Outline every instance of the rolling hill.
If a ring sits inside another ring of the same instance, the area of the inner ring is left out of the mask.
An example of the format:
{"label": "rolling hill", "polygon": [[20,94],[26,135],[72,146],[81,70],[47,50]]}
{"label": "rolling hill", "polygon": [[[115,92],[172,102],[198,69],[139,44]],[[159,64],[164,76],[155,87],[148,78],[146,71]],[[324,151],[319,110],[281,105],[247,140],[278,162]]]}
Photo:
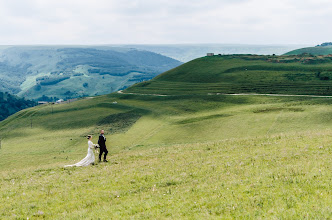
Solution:
{"label": "rolling hill", "polygon": [[[309,75],[302,81],[316,82],[317,86],[305,94],[318,94],[319,83],[324,87],[327,79],[320,79],[330,68],[329,57],[316,57],[312,60],[308,57],[288,56],[275,57],[242,55],[242,56],[208,57],[195,60],[163,74],[145,84],[141,83],[117,93],[82,99],[68,104],[39,106],[23,110],[0,122],[1,145],[0,156],[0,218],[14,218],[87,219],[91,218],[118,219],[140,218],[145,219],[218,219],[222,218],[237,219],[277,218],[284,219],[331,219],[331,153],[332,99],[328,97],[280,96],[273,97],[261,95],[235,96],[224,94],[218,94],[223,87],[209,87],[205,85],[225,81],[236,86],[246,76],[243,72],[248,71],[255,76],[264,75],[257,82],[271,85],[279,79],[290,84],[292,77],[298,80],[298,72]],[[87,145],[85,135],[92,134],[95,143],[100,129],[105,129],[107,135],[110,162],[83,168],[63,169],[64,165],[80,160],[86,155]],[[230,87],[230,92],[243,93],[248,87]],[[282,92],[282,88],[267,87],[262,92]],[[297,90],[284,88],[287,93],[297,94],[302,91],[302,86]],[[251,81],[254,89],[257,85],[252,78],[245,78]],[[318,70],[322,71],[320,76],[312,75]]]}
{"label": "rolling hill", "polygon": [[182,63],[175,60],[155,53],[133,49],[97,46],[84,47],[76,46],[14,46],[1,48],[0,53],[0,79],[1,81],[0,90],[31,99],[37,99],[43,96],[61,98],[71,98],[106,94],[131,85],[136,82],[147,80],[165,71],[174,68]]}
{"label": "rolling hill", "polygon": [[332,54],[332,44],[330,43],[323,43],[323,44],[315,46],[316,47],[307,47],[290,51],[291,52],[288,52],[284,55],[299,55],[305,53],[315,55],[327,55]]}
{"label": "rolling hill", "polygon": [[127,89],[126,92],[136,93],[157,94],[171,95],[178,94],[200,94],[205,95],[209,93],[256,93],[306,95],[332,95],[332,56],[316,56],[308,55],[298,56],[294,55],[290,56],[237,55],[226,55],[222,56],[203,57],[189,62],[162,74],[149,81],[137,84]]}

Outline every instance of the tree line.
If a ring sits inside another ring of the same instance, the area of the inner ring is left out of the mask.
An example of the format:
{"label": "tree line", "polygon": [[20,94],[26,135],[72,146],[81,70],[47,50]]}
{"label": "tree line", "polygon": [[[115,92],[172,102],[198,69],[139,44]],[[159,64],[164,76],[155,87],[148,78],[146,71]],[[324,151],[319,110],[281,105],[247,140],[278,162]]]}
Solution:
{"label": "tree line", "polygon": [[12,95],[7,92],[0,92],[0,121],[4,120],[5,119],[9,116],[23,109],[31,107],[36,106],[37,103],[35,101],[27,100],[23,99],[25,98],[20,98],[16,96]]}

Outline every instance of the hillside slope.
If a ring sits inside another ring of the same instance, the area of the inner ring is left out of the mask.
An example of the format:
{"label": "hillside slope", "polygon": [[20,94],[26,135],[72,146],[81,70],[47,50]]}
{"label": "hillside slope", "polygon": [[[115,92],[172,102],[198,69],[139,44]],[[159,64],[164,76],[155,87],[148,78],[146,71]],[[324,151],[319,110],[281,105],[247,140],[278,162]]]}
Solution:
{"label": "hillside slope", "polygon": [[[246,138],[284,133],[294,133],[329,129],[332,125],[331,98],[291,97],[245,96],[210,95],[194,95],[148,96],[124,94],[112,94],[88,99],[84,99],[69,104],[51,105],[44,105],[20,111],[0,123],[0,133],[3,140],[2,145],[3,150],[0,155],[0,169],[4,169],[31,166],[36,163],[35,159],[40,160],[40,164],[66,163],[68,158],[72,160],[80,156],[85,150],[85,134],[98,134],[99,129],[104,129],[109,138],[111,149],[117,152],[127,149],[145,147],[157,147],[163,145],[181,144],[223,140],[233,138]],[[18,153],[23,149],[27,153],[23,154]],[[37,156],[35,151],[41,151]],[[54,154],[58,155],[54,158]]]}
{"label": "hillside slope", "polygon": [[300,55],[304,53],[315,55],[327,55],[332,54],[332,46],[330,45],[326,45],[328,46],[323,46],[309,47],[293,50],[289,52],[288,52],[284,55]]}
{"label": "hillside slope", "polygon": [[[135,218],[155,219],[172,218],[216,219],[225,218],[301,218],[303,214],[314,219],[327,219],[331,217],[331,201],[330,197],[331,181],[331,153],[332,99],[299,97],[213,96],[150,96],[113,94],[61,105],[45,105],[21,111],[0,123],[1,144],[0,157],[0,203],[4,204],[0,209],[0,218],[8,219],[12,217],[21,218],[34,217],[79,219],[99,217],[120,219]],[[87,154],[86,134],[94,134],[93,142],[97,143],[98,131],[105,128],[110,162],[82,168],[63,169],[64,165],[79,161]]]}
{"label": "hillside slope", "polygon": [[225,56],[219,56],[205,57],[194,60],[164,73],[149,81],[137,84],[127,89],[125,92],[155,94],[153,93],[170,95],[179,94],[200,94],[205,95],[209,93],[251,93],[274,94],[300,94],[323,95],[332,95],[332,56],[312,56],[308,55],[300,56],[271,56],[249,55],[227,55]]}
{"label": "hillside slope", "polygon": [[0,78],[1,82],[0,91],[8,91],[13,94],[17,94],[24,97],[36,99],[43,96],[62,98],[70,98],[95,95],[106,94],[131,85],[136,82],[140,82],[151,78],[165,71],[174,68],[182,63],[175,60],[152,52],[121,48],[109,47],[49,46],[16,46],[2,49],[0,52]]}

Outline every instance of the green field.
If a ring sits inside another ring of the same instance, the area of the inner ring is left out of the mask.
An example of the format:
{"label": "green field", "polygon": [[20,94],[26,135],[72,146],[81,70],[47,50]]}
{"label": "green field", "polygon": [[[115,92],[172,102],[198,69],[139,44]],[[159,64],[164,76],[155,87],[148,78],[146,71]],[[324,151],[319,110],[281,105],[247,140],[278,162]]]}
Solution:
{"label": "green field", "polygon": [[[10,218],[87,219],[99,217],[103,219],[112,218],[240,218],[308,218],[325,219],[331,217],[331,130],[332,120],[331,99],[327,98],[243,96],[244,97],[222,96],[178,96],[164,97],[113,94],[79,101],[66,105],[54,105],[44,106],[23,110],[1,123],[2,147],[0,151],[1,189],[1,218]],[[83,158],[87,149],[85,135],[90,134],[96,135],[101,128],[105,128],[109,142],[110,163],[84,168],[63,169],[63,165],[70,164]]]}
{"label": "green field", "polygon": [[[39,106],[21,111],[0,123],[1,146],[0,153],[0,219],[188,219],[332,219],[331,179],[332,133],[332,97],[277,97],[250,95],[238,96],[209,94],[209,88],[200,91],[191,87],[191,93],[170,88],[168,96],[149,95],[145,89],[134,86],[121,94],[117,93],[81,100],[68,104]],[[86,135],[92,134],[96,143],[99,129],[105,129],[110,153],[109,162],[83,168],[62,168],[67,164],[71,164],[83,158],[87,151]],[[153,84],[163,78],[175,84],[185,80],[165,74],[148,83]],[[188,83],[197,83],[194,67],[191,78]],[[166,92],[154,88],[151,92],[158,94]],[[220,57],[211,57],[212,64]],[[135,91],[140,94],[124,94]]]}

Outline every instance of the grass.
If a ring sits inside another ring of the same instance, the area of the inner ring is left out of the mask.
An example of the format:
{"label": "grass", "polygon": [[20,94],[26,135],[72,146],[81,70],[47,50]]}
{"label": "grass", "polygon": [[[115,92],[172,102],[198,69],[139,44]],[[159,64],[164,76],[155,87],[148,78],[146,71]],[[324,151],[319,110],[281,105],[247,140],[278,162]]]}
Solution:
{"label": "grass", "polygon": [[[73,103],[61,105],[46,105],[24,110],[12,116],[0,123],[2,146],[0,157],[0,170],[45,164],[51,164],[57,161],[64,163],[82,157],[86,150],[86,141],[84,137],[88,134],[98,135],[100,128],[105,130],[110,144],[115,153],[125,148],[130,148],[138,146],[152,146],[196,143],[210,141],[217,141],[232,138],[246,138],[284,133],[291,133],[311,131],[323,131],[331,128],[332,123],[331,98],[291,97],[239,96],[172,96],[162,97],[112,94],[91,99],[85,99]],[[40,152],[36,159],[36,152]]]}
{"label": "grass", "polygon": [[118,153],[112,153],[110,164],[99,164],[91,167],[67,169],[61,168],[61,162],[43,168],[1,173],[1,218],[60,219],[189,219],[255,219],[259,218],[296,219],[329,219],[331,215],[331,134],[327,133],[303,133],[296,135],[279,135],[260,138],[250,138],[204,143],[129,149],[125,149]]}
{"label": "grass", "polygon": [[286,94],[293,94],[328,95],[332,95],[332,61],[330,56],[269,56],[247,55],[230,55],[226,56],[221,56],[205,57],[194,60],[164,73],[149,81],[137,84],[126,90],[126,92],[136,93],[159,94],[173,95],[186,94],[188,95],[195,94],[205,95],[209,93],[253,93]]}
{"label": "grass", "polygon": [[[290,97],[207,95],[211,87],[206,88],[194,80],[187,82],[195,93],[186,92],[182,79],[174,80],[165,75],[170,84],[163,84],[159,79],[130,88],[127,92],[142,89],[142,93],[149,91],[148,87],[156,83],[165,86],[159,90],[150,88],[152,92],[168,91],[169,96],[160,96],[133,94],[111,94],[59,105],[45,105],[23,110],[0,123],[1,148],[0,153],[0,219],[187,219],[328,219],[332,217],[331,203],[332,109],[332,99],[327,97]],[[72,164],[82,159],[87,153],[86,134],[94,135],[93,142],[97,141],[99,129],[105,129],[110,162],[82,168],[63,168],[67,164]],[[197,61],[219,62],[220,57],[212,57]],[[233,69],[230,74],[237,75],[237,70]]]}
{"label": "grass", "polygon": [[[0,218],[8,219],[62,219],[89,219],[93,218],[108,219],[148,218],[153,219],[171,219],[242,218],[327,219],[331,217],[331,135],[332,113],[330,107],[332,100],[327,98],[250,96],[246,97],[222,96],[168,96],[164,97],[111,94],[64,105],[42,106],[21,111],[1,123],[2,147],[0,151],[0,204]],[[110,155],[108,164],[101,163],[94,166],[83,168],[64,169],[63,165],[73,163],[83,158],[87,150],[85,135],[90,134],[97,135],[100,128],[106,129]]]}

